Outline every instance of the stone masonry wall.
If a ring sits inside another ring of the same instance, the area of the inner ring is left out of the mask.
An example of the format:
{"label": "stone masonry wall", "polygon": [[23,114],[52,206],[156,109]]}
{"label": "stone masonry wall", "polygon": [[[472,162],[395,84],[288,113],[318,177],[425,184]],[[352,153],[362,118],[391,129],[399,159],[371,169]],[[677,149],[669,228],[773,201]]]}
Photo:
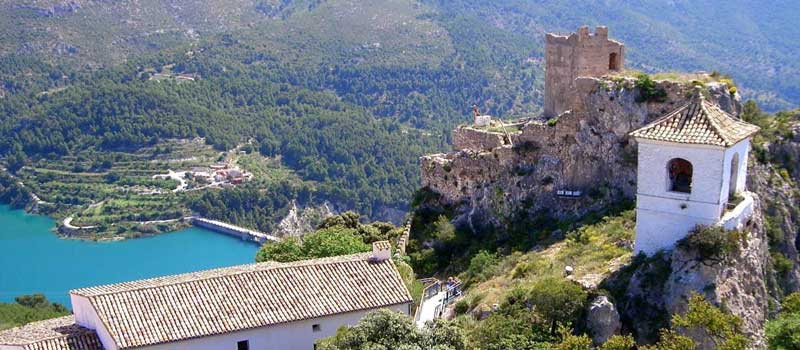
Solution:
{"label": "stone masonry wall", "polygon": [[574,86],[575,79],[579,77],[600,77],[614,71],[621,71],[624,67],[624,44],[608,39],[608,29],[604,27],[597,27],[594,34],[590,34],[588,27],[583,26],[576,33],[566,36],[551,34],[546,34],[545,55],[546,70],[545,75],[545,99],[544,113],[546,118],[552,118],[571,108],[571,100],[575,91]]}
{"label": "stone masonry wall", "polygon": [[[421,157],[422,186],[440,194],[442,202],[457,206],[456,224],[467,224],[474,228],[477,224],[503,228],[514,215],[547,211],[552,215],[564,217],[604,208],[608,203],[624,199],[635,199],[637,150],[634,140],[628,137],[629,132],[650,122],[685,103],[693,88],[688,85],[667,81],[657,82],[657,87],[665,89],[667,96],[664,102],[636,102],[638,95],[633,79],[612,78],[578,78],[576,82],[576,98],[571,112],[563,114],[556,120],[549,123],[535,120],[528,121],[518,132],[511,135],[513,146],[507,142],[497,147],[497,136],[485,136],[486,132],[475,130],[469,132],[455,131],[455,139],[461,138],[454,152]],[[735,114],[740,110],[738,97],[730,95],[725,84],[708,84],[709,101],[718,103],[726,111]],[[583,194],[576,198],[557,196],[557,190],[579,190]]]}

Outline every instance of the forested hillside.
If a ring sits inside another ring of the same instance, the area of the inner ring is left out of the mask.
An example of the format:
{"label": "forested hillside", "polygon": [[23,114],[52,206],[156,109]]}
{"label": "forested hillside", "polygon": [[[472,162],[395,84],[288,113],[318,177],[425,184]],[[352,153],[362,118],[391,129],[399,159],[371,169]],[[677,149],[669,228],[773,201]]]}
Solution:
{"label": "forested hillside", "polygon": [[11,171],[36,161],[71,157],[86,152],[131,151],[169,139],[201,137],[220,151],[251,141],[262,155],[275,159],[313,185],[307,198],[332,200],[370,216],[388,208],[405,209],[418,180],[418,156],[448,147],[451,127],[468,120],[471,106],[476,103],[484,111],[507,119],[537,115],[542,101],[542,35],[547,31],[570,31],[581,24],[610,26],[612,36],[628,44],[628,67],[645,70],[721,70],[737,79],[745,96],[758,99],[766,109],[796,106],[800,98],[797,63],[790,58],[798,49],[786,8],[795,4],[766,4],[753,9],[736,0],[722,8],[709,2],[648,2],[633,4],[614,1],[579,3],[552,1],[534,4],[526,1],[418,1],[276,0],[186,1],[159,0],[100,2],[85,0],[0,1],[0,147],[0,152]]}

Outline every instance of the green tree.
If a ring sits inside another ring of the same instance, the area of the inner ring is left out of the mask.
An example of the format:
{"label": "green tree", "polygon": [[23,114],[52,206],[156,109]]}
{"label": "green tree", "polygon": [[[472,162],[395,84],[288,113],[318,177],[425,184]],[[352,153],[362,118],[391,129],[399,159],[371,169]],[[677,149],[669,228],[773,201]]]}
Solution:
{"label": "green tree", "polygon": [[455,227],[446,216],[440,215],[434,224],[435,230],[435,238],[440,241],[445,242],[452,241],[456,236],[456,231]]}
{"label": "green tree", "polygon": [[305,254],[309,257],[317,258],[350,254],[369,251],[371,247],[362,241],[356,230],[336,227],[316,231],[315,233],[304,237],[303,247]]}
{"label": "green tree", "polygon": [[567,325],[577,318],[580,312],[585,306],[588,295],[581,287],[574,283],[562,278],[551,277],[542,279],[534,283],[531,287],[529,297],[529,301],[533,306],[535,311],[547,320],[550,324],[550,331],[554,335],[558,325]]}
{"label": "green tree", "polygon": [[718,350],[745,350],[749,345],[749,339],[741,332],[741,319],[734,315],[727,313],[716,307],[709,302],[700,294],[694,293],[689,298],[687,312],[683,315],[674,315],[672,321],[672,327],[704,332],[713,342]]}
{"label": "green tree", "polygon": [[352,327],[341,327],[334,336],[318,341],[317,349],[328,350],[384,350],[394,349],[421,350],[425,349],[448,350],[460,350],[465,349],[465,341],[460,329],[451,323],[439,320],[430,323],[423,329],[417,328],[412,319],[405,315],[389,310],[383,309],[371,313],[366,316],[356,325]]}
{"label": "green tree", "polygon": [[496,268],[499,262],[499,260],[496,254],[482,250],[476,254],[471,259],[468,267],[464,274],[464,280],[468,283],[477,283],[485,280],[495,273]]}
{"label": "green tree", "polygon": [[535,314],[526,309],[517,309],[514,313],[505,312],[497,312],[492,314],[486,319],[480,322],[474,330],[469,333],[470,344],[475,348],[486,350],[505,350],[509,349],[522,350],[533,350],[542,348],[544,344],[552,339],[546,328],[537,323],[534,319]]}
{"label": "green tree", "polygon": [[285,262],[352,254],[369,251],[371,247],[363,242],[361,238],[354,229],[350,229],[337,226],[335,227],[325,228],[304,236],[302,240],[295,237],[290,237],[277,242],[272,242],[264,244],[259,250],[256,255],[256,262],[272,261]]}
{"label": "green tree", "polygon": [[68,315],[69,311],[61,304],[49,302],[42,293],[32,295],[22,295],[15,298],[16,303],[0,303],[0,330],[22,325],[31,322]]}
{"label": "green tree", "polygon": [[273,261],[284,262],[288,262],[306,259],[302,243],[297,237],[287,237],[277,242],[264,244],[257,253],[256,258],[257,262]]}

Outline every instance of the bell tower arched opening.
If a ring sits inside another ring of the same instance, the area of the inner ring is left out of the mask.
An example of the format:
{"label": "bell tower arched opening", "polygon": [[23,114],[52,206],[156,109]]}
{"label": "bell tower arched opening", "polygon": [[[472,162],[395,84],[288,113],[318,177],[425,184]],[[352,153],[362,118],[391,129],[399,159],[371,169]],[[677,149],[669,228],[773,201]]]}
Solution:
{"label": "bell tower arched opening", "polygon": [[668,162],[667,166],[669,191],[684,193],[691,193],[693,170],[692,164],[687,160],[680,158],[674,158]]}
{"label": "bell tower arched opening", "polygon": [[735,153],[732,158],[730,168],[729,191],[729,198],[733,198],[737,192],[737,188],[739,169],[739,157],[738,153]]}

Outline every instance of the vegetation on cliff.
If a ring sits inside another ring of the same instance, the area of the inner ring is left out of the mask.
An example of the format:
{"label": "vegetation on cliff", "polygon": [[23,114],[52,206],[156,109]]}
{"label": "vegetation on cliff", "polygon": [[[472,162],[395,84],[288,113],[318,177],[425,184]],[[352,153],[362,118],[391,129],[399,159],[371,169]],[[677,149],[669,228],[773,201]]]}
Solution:
{"label": "vegetation on cliff", "polygon": [[800,349],[800,292],[796,292],[787,296],[783,301],[781,305],[781,311],[775,319],[768,321],[766,328],[766,333],[770,349],[775,350],[795,350]]}

